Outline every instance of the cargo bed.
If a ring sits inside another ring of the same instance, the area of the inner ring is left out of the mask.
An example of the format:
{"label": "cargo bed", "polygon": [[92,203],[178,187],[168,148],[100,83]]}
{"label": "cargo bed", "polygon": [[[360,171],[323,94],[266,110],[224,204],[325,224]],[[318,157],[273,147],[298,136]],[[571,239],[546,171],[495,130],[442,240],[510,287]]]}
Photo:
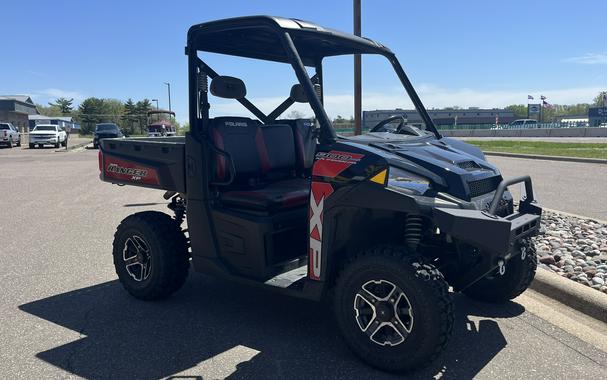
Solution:
{"label": "cargo bed", "polygon": [[185,193],[186,189],[185,180],[185,137],[144,137],[140,138],[127,138],[103,139],[100,143],[99,161],[100,179],[106,182],[141,186]]}

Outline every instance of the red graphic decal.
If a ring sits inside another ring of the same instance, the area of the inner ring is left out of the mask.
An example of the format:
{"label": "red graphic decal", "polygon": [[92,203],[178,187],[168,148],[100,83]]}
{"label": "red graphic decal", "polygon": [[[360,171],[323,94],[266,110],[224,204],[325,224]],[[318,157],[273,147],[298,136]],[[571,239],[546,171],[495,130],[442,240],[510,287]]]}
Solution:
{"label": "red graphic decal", "polygon": [[123,181],[140,183],[154,185],[160,185],[156,169],[139,166],[131,162],[104,155],[104,174],[105,178],[111,178]]}
{"label": "red graphic decal", "polygon": [[313,167],[313,175],[328,177],[330,178],[334,178],[350,166],[356,163],[365,156],[361,154],[337,151],[331,151],[329,152],[318,152],[316,155],[316,160]]}
{"label": "red graphic decal", "polygon": [[308,275],[310,279],[320,280],[322,256],[322,244],[323,218],[324,202],[333,192],[333,188],[329,183],[317,182],[313,181],[311,185],[309,219],[309,256]]}

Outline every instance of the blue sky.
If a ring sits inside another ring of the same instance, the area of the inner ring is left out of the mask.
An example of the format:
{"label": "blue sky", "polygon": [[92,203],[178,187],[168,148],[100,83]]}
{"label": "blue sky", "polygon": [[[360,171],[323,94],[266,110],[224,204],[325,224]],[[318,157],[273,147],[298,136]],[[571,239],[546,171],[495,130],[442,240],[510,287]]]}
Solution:
{"label": "blue sky", "polygon": [[[590,102],[599,90],[607,90],[607,32],[605,28],[606,2],[601,0],[555,1],[405,1],[363,0],[362,35],[378,40],[391,48],[398,56],[428,108],[454,105],[465,106],[498,107],[513,103],[525,103],[527,93],[537,96],[544,93],[552,103]],[[183,122],[187,117],[187,94],[186,59],[183,53],[187,29],[190,25],[214,19],[253,14],[269,14],[306,19],[328,27],[348,31],[352,28],[352,1],[232,1],[96,1],[29,1],[27,7],[13,1],[3,4],[0,70],[0,94],[27,94],[43,105],[58,96],[74,97],[77,102],[88,96],[124,99],[159,98],[161,107],[168,107],[165,82],[171,82],[173,108]],[[217,71],[250,79],[250,96],[268,109],[286,95],[293,78],[287,69],[255,62],[232,61],[211,57]],[[384,108],[408,105],[397,90],[395,78],[381,61],[364,58],[364,109]],[[332,91],[328,106],[331,114],[351,115],[351,62],[349,58],[336,60],[325,75]],[[232,104],[218,103],[215,112],[236,110]]]}

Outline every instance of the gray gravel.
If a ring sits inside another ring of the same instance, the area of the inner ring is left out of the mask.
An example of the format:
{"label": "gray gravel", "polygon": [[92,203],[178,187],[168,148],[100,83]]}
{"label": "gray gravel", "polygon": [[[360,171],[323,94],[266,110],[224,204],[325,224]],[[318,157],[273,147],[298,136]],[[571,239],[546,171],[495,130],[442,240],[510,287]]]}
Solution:
{"label": "gray gravel", "polygon": [[577,282],[607,294],[607,224],[590,219],[586,219],[564,214],[559,214],[544,210],[541,235],[534,237],[538,254],[538,260],[541,267]]}

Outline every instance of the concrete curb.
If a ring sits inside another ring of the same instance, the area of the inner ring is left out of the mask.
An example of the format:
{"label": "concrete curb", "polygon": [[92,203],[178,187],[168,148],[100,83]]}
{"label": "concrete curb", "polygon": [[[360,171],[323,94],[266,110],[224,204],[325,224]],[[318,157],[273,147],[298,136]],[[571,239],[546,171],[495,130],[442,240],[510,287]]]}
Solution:
{"label": "concrete curb", "polygon": [[576,157],[560,156],[537,155],[531,154],[523,154],[503,152],[487,151],[483,154],[491,156],[498,156],[515,158],[534,159],[545,160],[560,161],[575,162],[586,163],[607,164],[607,159],[585,158]]}
{"label": "concrete curb", "polygon": [[589,220],[603,224],[607,225],[607,221],[593,217],[576,214],[558,210],[542,207],[542,209],[552,213],[559,214],[564,216],[575,217],[581,219]]}
{"label": "concrete curb", "polygon": [[79,148],[91,144],[92,141],[88,141],[90,142],[81,143],[74,145],[70,146],[68,143],[68,148],[66,149],[58,149],[54,151],[57,152],[64,152]]}
{"label": "concrete curb", "polygon": [[530,287],[535,291],[553,299],[600,321],[607,323],[607,294],[601,292],[586,286],[562,277],[542,268],[538,268],[535,278]]}

